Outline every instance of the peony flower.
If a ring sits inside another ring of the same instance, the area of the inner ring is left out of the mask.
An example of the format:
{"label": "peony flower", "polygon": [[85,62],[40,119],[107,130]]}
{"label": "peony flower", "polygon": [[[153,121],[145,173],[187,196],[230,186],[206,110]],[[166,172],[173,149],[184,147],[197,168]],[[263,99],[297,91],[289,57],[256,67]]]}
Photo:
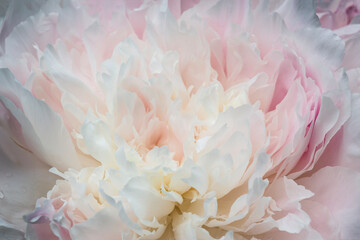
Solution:
{"label": "peony flower", "polygon": [[325,25],[322,15],[330,5],[308,1],[285,0],[281,1],[189,1],[185,0],[163,1],[98,1],[64,0],[60,1],[4,2],[0,43],[2,49],[0,59],[0,147],[1,151],[0,220],[1,232],[6,238],[49,239],[346,239],[355,239],[359,234],[359,139],[358,123],[359,93],[358,63],[352,52],[358,41],[356,32],[343,31],[342,25]]}

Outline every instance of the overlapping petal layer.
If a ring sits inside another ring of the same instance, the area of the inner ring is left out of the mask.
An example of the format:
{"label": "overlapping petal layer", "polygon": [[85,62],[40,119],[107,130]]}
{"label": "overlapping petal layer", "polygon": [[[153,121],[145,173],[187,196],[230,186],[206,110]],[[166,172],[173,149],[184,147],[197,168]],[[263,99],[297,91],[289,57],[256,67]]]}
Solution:
{"label": "overlapping petal layer", "polygon": [[[22,4],[17,1],[4,2],[5,14],[1,20],[0,44],[2,51],[0,58],[0,127],[1,171],[0,202],[0,233],[19,237],[23,231],[28,239],[324,239],[351,239],[358,235],[358,222],[359,148],[358,114],[359,96],[359,63],[353,56],[359,44],[354,6],[318,3],[318,19],[314,1],[219,1],[100,1],[62,0]],[[344,6],[350,22],[327,25],[341,17]],[[342,8],[333,14],[330,6]],[[319,24],[337,30],[322,29]]]}

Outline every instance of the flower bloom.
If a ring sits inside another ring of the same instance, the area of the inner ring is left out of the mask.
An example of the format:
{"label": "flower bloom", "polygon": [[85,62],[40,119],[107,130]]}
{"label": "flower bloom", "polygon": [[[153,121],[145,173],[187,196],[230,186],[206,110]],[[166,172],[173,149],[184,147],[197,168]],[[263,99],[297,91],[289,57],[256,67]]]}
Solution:
{"label": "flower bloom", "polygon": [[[352,239],[359,235],[360,192],[359,137],[359,64],[351,51],[358,43],[355,30],[344,30],[352,20],[329,26],[325,22],[328,5],[319,5],[317,17],[313,1],[286,0],[282,1],[192,1],[188,0],[160,1],[97,1],[66,0],[42,2],[33,1],[26,4],[18,1],[9,1],[2,19],[0,69],[0,102],[1,196],[0,222],[6,236],[24,236],[28,239],[323,239]],[[321,27],[338,28],[335,32]]]}

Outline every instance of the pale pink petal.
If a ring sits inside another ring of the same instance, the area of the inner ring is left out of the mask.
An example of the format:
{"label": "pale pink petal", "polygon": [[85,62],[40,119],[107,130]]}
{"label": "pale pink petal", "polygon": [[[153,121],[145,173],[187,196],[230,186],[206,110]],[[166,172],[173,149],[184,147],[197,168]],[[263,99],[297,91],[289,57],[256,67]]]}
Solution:
{"label": "pale pink petal", "polygon": [[0,70],[1,77],[0,79],[2,87],[0,91],[2,104],[11,116],[20,124],[21,130],[16,128],[6,129],[14,139],[25,146],[22,146],[33,152],[36,156],[44,162],[63,169],[67,169],[69,167],[76,168],[80,167],[71,138],[65,127],[61,118],[49,108],[47,104],[33,97],[30,92],[25,89],[14,77],[7,69]]}
{"label": "pale pink petal", "polygon": [[356,170],[360,172],[360,132],[359,133],[360,125],[360,94],[354,94],[352,98],[351,117],[345,123],[338,133],[334,137],[329,144],[316,165],[314,171],[318,170],[326,166],[341,166],[350,168]]}
{"label": "pale pink petal", "polygon": [[[307,177],[297,180],[297,183],[302,185],[314,193],[314,196],[308,200],[313,201],[323,205],[319,209],[316,204],[308,203],[306,209],[311,215],[317,211],[319,215],[312,221],[311,226],[321,233],[324,236],[328,235],[328,232],[320,232],[328,229],[328,226],[339,226],[340,236],[341,239],[356,239],[360,233],[359,223],[360,219],[360,208],[359,204],[360,192],[358,184],[360,181],[360,173],[352,169],[341,167],[325,167],[314,173],[311,177]],[[329,221],[328,216],[332,216],[332,221]],[[329,187],[329,176],[332,180]],[[328,214],[322,214],[325,212],[322,212],[328,210]],[[336,227],[332,229],[336,231]]]}
{"label": "pale pink petal", "polygon": [[343,66],[347,69],[357,68],[360,67],[360,61],[359,61],[357,56],[356,53],[360,51],[360,37],[354,37],[345,41],[346,45],[345,46],[345,54],[343,62]]}

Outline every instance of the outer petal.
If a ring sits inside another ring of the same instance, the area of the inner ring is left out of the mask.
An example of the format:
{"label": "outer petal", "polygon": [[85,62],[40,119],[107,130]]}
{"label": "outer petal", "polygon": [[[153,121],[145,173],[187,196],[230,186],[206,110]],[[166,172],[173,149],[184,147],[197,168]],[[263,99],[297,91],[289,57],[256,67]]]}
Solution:
{"label": "outer petal", "polygon": [[[312,218],[311,226],[320,233],[324,237],[329,235],[329,233],[323,230],[329,229],[328,225],[339,226],[341,239],[357,239],[360,234],[360,205],[359,201],[360,197],[360,190],[359,186],[360,180],[360,173],[351,169],[340,167],[326,167],[321,169],[310,177],[306,177],[298,180],[297,183],[304,186],[315,194],[310,200],[321,205],[322,207],[316,204],[307,204],[307,208],[306,210],[310,215],[317,216]],[[328,214],[324,214],[324,209],[328,210]],[[337,223],[331,223],[331,221],[335,221]],[[336,231],[336,227],[332,229]],[[329,219],[329,214],[332,218]]]}
{"label": "outer petal", "polygon": [[32,70],[38,66],[38,49],[43,50],[48,43],[53,43],[57,36],[55,24],[56,24],[56,14],[46,15],[41,11],[35,15],[30,17],[25,21],[16,26],[5,41],[5,55],[0,58],[0,63],[1,67],[6,67],[10,68],[18,80],[23,84],[28,80]]}
{"label": "outer petal", "polygon": [[354,94],[352,98],[352,107],[351,112],[352,114],[350,118],[344,125],[340,131],[336,134],[329,144],[316,165],[314,171],[318,170],[325,166],[341,166],[351,168],[360,172],[360,94]]}
{"label": "outer petal", "polygon": [[[13,141],[10,138],[2,128],[0,128],[0,206],[0,220],[2,219],[17,228],[17,230],[25,231],[25,227],[26,223],[23,220],[23,216],[34,208],[35,203],[38,198],[46,194],[47,191],[55,182],[56,177],[52,174],[48,172],[48,166],[37,160],[32,154],[20,147]],[[7,233],[14,230],[9,230],[4,231]],[[15,164],[14,160],[18,160]],[[4,226],[1,222],[0,226]],[[0,229],[0,236],[2,236]]]}
{"label": "outer petal", "polygon": [[24,239],[23,234],[19,231],[12,229],[10,229],[10,230],[6,228],[0,227],[0,234],[3,238],[7,240],[7,239],[16,240],[20,240]]}
{"label": "outer petal", "polygon": [[1,23],[0,28],[0,37],[1,53],[2,53],[4,46],[5,39],[6,39],[13,29],[16,26],[37,11],[41,5],[42,0],[36,0],[27,2],[29,4],[24,4],[24,2],[20,1],[7,1],[9,2],[8,6],[4,6],[6,1],[2,1],[1,6],[2,7],[7,8],[6,13]]}
{"label": "outer petal", "polygon": [[[327,29],[317,28],[306,28],[300,30],[296,32],[296,36],[298,48],[299,51],[305,58],[308,63],[311,63],[311,66],[316,66],[320,64],[317,61],[323,62],[329,66],[336,68],[339,67],[343,59],[345,46],[344,42],[335,34],[331,31]],[[321,74],[325,71],[320,68],[315,70]],[[314,35],[318,36],[314,39]]]}
{"label": "outer petal", "polygon": [[287,0],[283,2],[275,11],[279,13],[283,17],[286,24],[288,28],[292,30],[299,29],[310,26],[320,26],[319,20],[315,12],[315,7],[316,3],[315,0],[302,1],[292,0]]}
{"label": "outer petal", "polygon": [[[4,109],[3,112],[7,111],[8,116],[15,118],[20,125],[16,128],[6,129],[14,140],[32,152],[43,161],[57,168],[64,170],[70,167],[75,168],[80,167],[72,141],[69,134],[66,129],[61,118],[49,108],[47,104],[35,98],[19,83],[16,80],[9,70],[5,69],[0,69],[0,82],[1,86],[0,93],[0,100]],[[1,121],[6,121],[5,119]]]}
{"label": "outer petal", "polygon": [[24,233],[16,229],[16,226],[8,223],[4,220],[1,217],[0,219],[0,236],[4,238],[4,239],[23,240],[24,238]]}
{"label": "outer petal", "polygon": [[360,50],[360,36],[356,36],[358,37],[352,37],[344,42],[346,43],[345,47],[345,54],[343,62],[343,66],[347,69],[351,69],[353,68],[360,67],[360,61],[357,54]]}

